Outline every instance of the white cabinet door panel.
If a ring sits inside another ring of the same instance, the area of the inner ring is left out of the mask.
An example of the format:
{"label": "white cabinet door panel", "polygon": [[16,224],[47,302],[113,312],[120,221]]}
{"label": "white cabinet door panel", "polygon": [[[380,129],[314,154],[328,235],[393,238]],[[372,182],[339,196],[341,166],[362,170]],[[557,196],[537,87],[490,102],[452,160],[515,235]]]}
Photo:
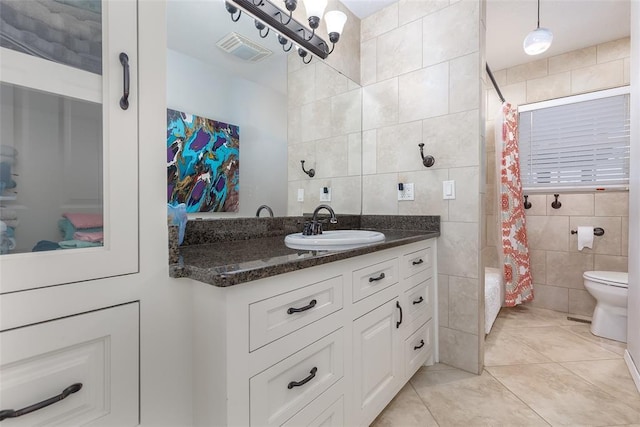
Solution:
{"label": "white cabinet door panel", "polygon": [[399,319],[399,311],[396,298],[355,320],[353,324],[353,357],[354,389],[356,418],[359,425],[371,422],[397,391],[403,378],[403,372],[400,360],[401,355],[400,346],[400,334],[397,327]]}
{"label": "white cabinet door panel", "polygon": [[139,334],[138,319],[138,303],[132,303],[120,306],[15,329],[0,333],[0,410],[19,410],[57,395],[73,384],[82,383],[81,389],[58,402],[39,410],[14,418],[6,418],[1,425],[14,426],[82,425],[103,426],[133,426],[138,424],[138,363]]}
{"label": "white cabinet door panel", "polygon": [[[0,94],[2,106],[0,133],[5,156],[0,164],[3,176],[11,176],[11,183],[3,182],[0,194],[0,204],[16,214],[10,225],[10,235],[0,231],[0,294],[138,272],[138,215],[137,0],[104,1],[98,2],[19,1],[3,3],[3,26],[14,27],[12,34],[19,35],[13,49],[3,48],[0,52]],[[128,56],[129,95],[127,109],[121,107],[125,83],[125,68],[119,59],[122,52]],[[71,216],[79,220],[69,220],[73,227],[59,225]],[[90,223],[77,218],[88,215],[92,216]]]}

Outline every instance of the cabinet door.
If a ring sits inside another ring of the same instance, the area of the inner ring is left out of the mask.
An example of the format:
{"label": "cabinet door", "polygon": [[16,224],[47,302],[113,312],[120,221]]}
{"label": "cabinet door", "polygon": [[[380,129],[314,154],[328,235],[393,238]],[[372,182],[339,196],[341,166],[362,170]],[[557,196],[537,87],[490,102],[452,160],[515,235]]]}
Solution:
{"label": "cabinet door", "polygon": [[368,425],[386,405],[392,398],[399,388],[403,377],[401,339],[398,327],[399,317],[398,299],[393,299],[354,321],[353,328],[353,362],[355,409],[358,425]]}
{"label": "cabinet door", "polygon": [[136,272],[138,268],[137,117],[137,21],[135,0],[107,1],[2,1],[0,33],[0,213],[0,293],[4,293]]}

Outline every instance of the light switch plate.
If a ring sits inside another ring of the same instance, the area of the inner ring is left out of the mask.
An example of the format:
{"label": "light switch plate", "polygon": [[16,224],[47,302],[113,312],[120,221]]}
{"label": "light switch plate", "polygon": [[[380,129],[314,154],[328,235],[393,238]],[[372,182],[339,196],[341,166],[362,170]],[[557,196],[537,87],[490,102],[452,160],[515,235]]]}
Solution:
{"label": "light switch plate", "polygon": [[454,180],[451,180],[447,181],[443,181],[443,199],[447,200],[450,199],[455,199],[455,182]]}
{"label": "light switch plate", "polygon": [[303,202],[304,200],[304,189],[301,188],[297,190],[297,201],[299,202]]}
{"label": "light switch plate", "polygon": [[408,201],[415,200],[414,193],[414,184],[412,183],[403,183],[403,190],[398,190],[398,200],[401,201]]}
{"label": "light switch plate", "polygon": [[[330,202],[331,200],[331,187],[321,187],[320,190],[320,195],[319,200],[322,201]],[[327,192],[325,194],[324,189],[325,188],[327,188]]]}

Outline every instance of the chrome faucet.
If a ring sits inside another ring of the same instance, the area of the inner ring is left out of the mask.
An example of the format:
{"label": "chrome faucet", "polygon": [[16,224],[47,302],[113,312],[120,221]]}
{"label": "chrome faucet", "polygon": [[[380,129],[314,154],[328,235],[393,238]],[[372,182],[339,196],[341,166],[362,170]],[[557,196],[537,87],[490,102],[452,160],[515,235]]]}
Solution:
{"label": "chrome faucet", "polygon": [[272,209],[267,205],[262,205],[257,209],[256,213],[256,217],[259,217],[262,210],[265,209],[268,211],[270,217],[274,217],[274,215]]}
{"label": "chrome faucet", "polygon": [[303,231],[302,232],[303,235],[317,235],[323,233],[323,229],[322,224],[317,218],[318,212],[323,209],[325,209],[329,212],[330,216],[329,222],[333,224],[338,222],[334,211],[329,205],[321,204],[314,210],[311,222],[305,222]]}

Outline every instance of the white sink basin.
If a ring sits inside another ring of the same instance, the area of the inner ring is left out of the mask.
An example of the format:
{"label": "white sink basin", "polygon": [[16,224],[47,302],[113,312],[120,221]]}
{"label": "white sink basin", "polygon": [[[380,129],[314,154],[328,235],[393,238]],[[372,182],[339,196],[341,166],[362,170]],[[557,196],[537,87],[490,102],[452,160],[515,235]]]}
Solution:
{"label": "white sink basin", "polygon": [[367,230],[335,230],[331,231],[324,231],[323,234],[317,235],[306,236],[301,233],[290,234],[285,237],[285,245],[293,249],[306,250],[342,250],[351,249],[373,243],[384,241],[385,237],[383,233]]}

